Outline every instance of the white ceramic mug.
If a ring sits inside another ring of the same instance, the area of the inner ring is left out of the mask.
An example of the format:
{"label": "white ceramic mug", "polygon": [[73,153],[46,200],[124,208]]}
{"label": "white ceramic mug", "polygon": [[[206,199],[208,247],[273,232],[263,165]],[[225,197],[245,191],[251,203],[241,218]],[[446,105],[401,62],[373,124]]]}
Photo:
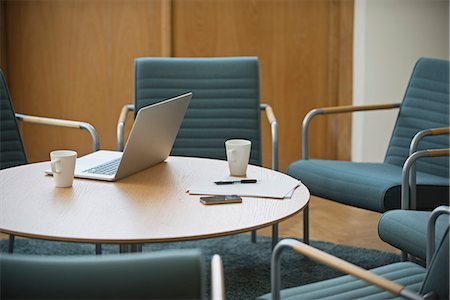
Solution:
{"label": "white ceramic mug", "polygon": [[246,175],[247,168],[250,156],[251,145],[251,141],[243,139],[232,139],[226,141],[225,144],[227,159],[229,166],[231,176],[237,176],[242,177]]}
{"label": "white ceramic mug", "polygon": [[76,160],[77,156],[77,152],[70,150],[57,150],[50,153],[51,164],[51,168],[53,175],[56,187],[71,187],[73,183],[75,167]]}

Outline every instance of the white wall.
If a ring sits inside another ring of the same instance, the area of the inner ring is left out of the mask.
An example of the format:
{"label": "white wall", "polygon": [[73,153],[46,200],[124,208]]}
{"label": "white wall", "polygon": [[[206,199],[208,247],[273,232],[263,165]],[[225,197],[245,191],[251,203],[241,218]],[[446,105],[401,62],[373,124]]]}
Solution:
{"label": "white wall", "polygon": [[[353,79],[353,105],[359,105],[401,102],[414,65],[418,58],[424,56],[449,59],[449,0],[355,0]],[[354,113],[352,129],[352,161],[371,161],[378,162],[383,161],[398,109],[387,111]]]}

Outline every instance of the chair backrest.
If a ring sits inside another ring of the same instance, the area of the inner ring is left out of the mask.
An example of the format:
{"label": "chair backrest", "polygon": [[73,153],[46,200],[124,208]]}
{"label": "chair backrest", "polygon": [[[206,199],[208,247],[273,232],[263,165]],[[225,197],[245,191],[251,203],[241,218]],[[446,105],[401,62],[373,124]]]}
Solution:
{"label": "chair backrest", "polygon": [[225,58],[140,58],[135,60],[135,111],[137,112],[140,108],[189,91],[193,91],[193,97],[173,147],[171,155],[204,157],[209,158],[226,159],[224,142],[231,138],[241,138],[251,140],[252,144],[250,163],[260,165],[262,160],[261,155],[259,74],[259,66],[257,57],[229,57]]}
{"label": "chair backrest", "polygon": [[26,164],[27,160],[24,148],[15,116],[15,113],[11,101],[10,95],[3,72],[0,69],[0,169]]}
{"label": "chair backrest", "polygon": [[440,244],[437,249],[434,255],[428,268],[426,276],[424,281],[422,285],[420,293],[424,296],[432,291],[433,295],[430,299],[449,299],[449,230],[448,228],[442,239]]}
{"label": "chair backrest", "polygon": [[206,294],[204,262],[200,250],[167,250],[162,252],[93,256],[29,256],[0,254],[0,261],[1,278],[0,282],[1,292],[1,299],[110,299],[204,299]]}
{"label": "chair backrest", "polygon": [[[420,58],[416,64],[414,69],[402,103],[390,142],[385,159],[386,163],[402,166],[409,155],[409,146],[412,139],[417,132],[425,129],[443,127],[449,127],[449,61],[429,58]],[[448,177],[449,171],[449,162],[448,157],[437,157],[435,158],[425,158],[417,161],[417,171],[440,176]],[[449,148],[449,135],[438,136],[425,137],[419,145],[419,149]]]}

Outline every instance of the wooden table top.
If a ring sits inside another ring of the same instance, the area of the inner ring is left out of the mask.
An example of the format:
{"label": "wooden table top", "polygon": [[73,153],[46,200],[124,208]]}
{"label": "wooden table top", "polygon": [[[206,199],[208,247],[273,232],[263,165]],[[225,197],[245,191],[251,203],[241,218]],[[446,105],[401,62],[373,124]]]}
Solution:
{"label": "wooden table top", "polygon": [[[49,162],[29,164],[0,171],[0,232],[21,236],[64,241],[103,243],[145,243],[189,240],[234,234],[264,227],[281,221],[299,212],[307,205],[310,195],[308,190],[303,184],[297,188],[290,199],[276,199],[243,197],[243,202],[239,204],[213,205],[200,204],[198,195],[189,195],[186,191],[190,186],[203,181],[226,177],[228,173],[227,161],[200,158],[170,157],[164,162],[116,182],[109,182],[81,179],[75,179],[72,188],[55,188],[53,178],[44,174],[44,170],[49,169]],[[267,179],[288,175],[261,167],[249,166],[248,177]]]}

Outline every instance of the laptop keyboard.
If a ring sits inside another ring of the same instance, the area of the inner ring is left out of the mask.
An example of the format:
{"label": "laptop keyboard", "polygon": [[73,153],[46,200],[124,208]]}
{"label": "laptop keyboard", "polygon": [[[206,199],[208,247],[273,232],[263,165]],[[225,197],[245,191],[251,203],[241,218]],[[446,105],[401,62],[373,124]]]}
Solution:
{"label": "laptop keyboard", "polygon": [[105,163],[83,171],[83,172],[87,173],[96,174],[107,175],[111,175],[115,174],[118,168],[121,158],[117,158],[119,159],[112,160]]}

